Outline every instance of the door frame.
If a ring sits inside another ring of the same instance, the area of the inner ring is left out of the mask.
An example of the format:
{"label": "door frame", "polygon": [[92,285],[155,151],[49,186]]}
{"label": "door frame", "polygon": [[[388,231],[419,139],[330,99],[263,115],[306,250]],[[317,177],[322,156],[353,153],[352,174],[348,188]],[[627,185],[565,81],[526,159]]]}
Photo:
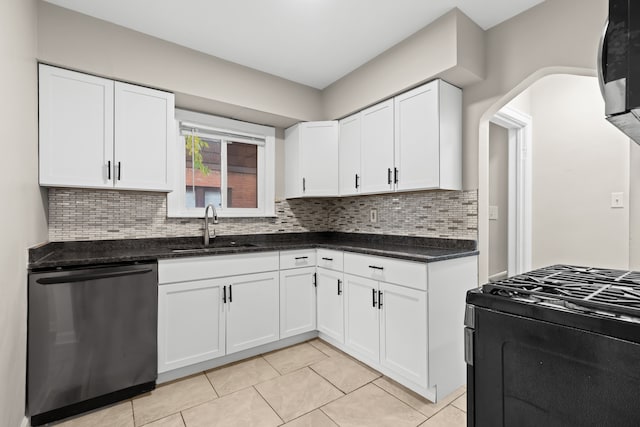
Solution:
{"label": "door frame", "polygon": [[508,268],[507,273],[509,277],[518,274],[531,270],[532,258],[532,117],[511,107],[505,106],[496,113],[489,121],[508,130]]}

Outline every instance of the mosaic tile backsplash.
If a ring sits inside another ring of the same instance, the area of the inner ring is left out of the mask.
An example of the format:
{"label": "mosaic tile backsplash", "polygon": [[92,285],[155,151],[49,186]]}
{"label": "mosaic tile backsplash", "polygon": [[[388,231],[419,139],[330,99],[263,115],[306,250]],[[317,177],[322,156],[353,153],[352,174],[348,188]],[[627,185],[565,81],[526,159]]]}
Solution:
{"label": "mosaic tile backsplash", "polygon": [[[323,199],[300,199],[276,201],[276,217],[266,218],[220,218],[220,223],[214,227],[218,235],[290,232],[323,231],[355,232],[469,239],[477,239],[477,191],[434,191]],[[49,207],[49,241],[55,241],[197,236],[202,234],[203,220],[195,218],[166,218],[166,195],[158,193],[57,188],[50,188],[48,193]],[[371,208],[378,209],[378,222],[370,223],[369,218]]]}

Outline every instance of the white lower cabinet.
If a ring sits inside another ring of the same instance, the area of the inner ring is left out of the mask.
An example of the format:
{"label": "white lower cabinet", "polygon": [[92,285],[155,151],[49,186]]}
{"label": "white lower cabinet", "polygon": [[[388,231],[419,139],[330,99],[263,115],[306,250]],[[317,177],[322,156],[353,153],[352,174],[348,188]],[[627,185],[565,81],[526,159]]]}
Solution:
{"label": "white lower cabinet", "polygon": [[[256,254],[256,262],[246,264],[251,257],[246,255],[190,258],[163,260],[159,261],[158,322],[158,373],[164,373],[279,340],[279,288],[278,255],[274,254]],[[244,271],[255,271],[261,268],[269,268],[273,271],[210,278],[206,277],[240,270],[235,265],[241,262],[245,263]]]}
{"label": "white lower cabinet", "polygon": [[[440,399],[464,384],[466,373],[462,338],[466,291],[477,286],[477,256],[426,263],[324,249],[306,250],[161,260],[159,266],[158,370],[162,373],[186,367],[227,355],[317,330],[322,338],[412,390],[433,401]],[[225,277],[208,277],[217,274]]]}
{"label": "white lower cabinet", "polygon": [[280,272],[280,337],[281,339],[293,336],[316,329],[316,312],[315,267],[307,267],[287,270]]}
{"label": "white lower cabinet", "polygon": [[426,388],[427,384],[427,319],[426,292],[395,285],[345,273],[346,293],[345,324],[346,333],[345,346],[357,357],[365,361],[381,365],[396,374]]}
{"label": "white lower cabinet", "polygon": [[427,296],[426,292],[382,282],[379,285],[378,302],[381,306],[380,313],[380,364],[384,367],[413,382],[427,388]]}
{"label": "white lower cabinet", "polygon": [[343,272],[323,268],[317,268],[317,329],[339,343],[344,344],[344,293]]}
{"label": "white lower cabinet", "polygon": [[379,309],[377,305],[378,297],[378,282],[371,279],[345,274],[345,346],[357,357],[364,361],[377,364],[379,360]]}
{"label": "white lower cabinet", "polygon": [[230,277],[225,280],[228,284],[226,309],[227,315],[227,354],[229,354],[275,341],[279,339],[279,295],[278,272],[270,272]]}
{"label": "white lower cabinet", "polygon": [[211,279],[163,285],[159,286],[158,295],[159,300],[158,315],[158,372],[164,372],[201,362],[225,355],[225,313],[223,299],[223,288],[226,283],[219,279]]}

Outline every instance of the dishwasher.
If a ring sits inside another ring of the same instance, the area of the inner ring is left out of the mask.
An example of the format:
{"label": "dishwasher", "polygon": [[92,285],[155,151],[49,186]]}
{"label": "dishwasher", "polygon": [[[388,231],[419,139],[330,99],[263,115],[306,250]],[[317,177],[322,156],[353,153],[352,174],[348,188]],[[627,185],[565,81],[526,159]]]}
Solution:
{"label": "dishwasher", "polygon": [[110,404],[154,389],[157,376],[157,311],[158,285],[157,262],[153,261],[34,271],[29,272],[28,291],[27,409],[32,425],[37,426]]}

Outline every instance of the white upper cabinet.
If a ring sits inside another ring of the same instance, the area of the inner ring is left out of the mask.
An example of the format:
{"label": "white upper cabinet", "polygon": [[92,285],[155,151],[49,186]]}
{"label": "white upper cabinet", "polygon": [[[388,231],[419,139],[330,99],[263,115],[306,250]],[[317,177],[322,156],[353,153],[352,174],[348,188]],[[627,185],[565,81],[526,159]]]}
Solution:
{"label": "white upper cabinet", "polygon": [[310,122],[300,123],[290,128],[285,131],[285,194],[286,198],[338,196],[338,121],[326,121],[324,122]]}
{"label": "white upper cabinet", "polygon": [[360,193],[377,193],[393,191],[394,145],[394,101],[391,99],[367,109],[361,112],[362,127],[361,136],[361,164],[362,180]]}
{"label": "white upper cabinet", "polygon": [[398,191],[405,191],[425,189],[445,189],[456,190],[461,189],[461,107],[462,95],[459,89],[441,80],[436,80],[405,93],[394,98],[395,126],[395,157],[394,182]]}
{"label": "white upper cabinet", "polygon": [[166,92],[123,83],[41,64],[39,68],[39,159],[40,185],[67,187],[130,189],[137,190],[170,191],[168,163],[170,141],[174,136],[174,95]]}
{"label": "white upper cabinet", "polygon": [[174,96],[170,93],[124,83],[115,82],[115,151],[116,179],[115,184],[117,188],[121,188],[145,190],[169,190],[170,186],[168,166],[168,155],[171,143],[175,137],[173,130],[174,126]]}
{"label": "white upper cabinet", "polygon": [[40,65],[39,80],[39,179],[41,185],[58,186],[77,186],[95,188],[112,188],[114,184],[110,167],[113,162],[113,125],[114,81],[44,65]]}
{"label": "white upper cabinet", "polygon": [[360,193],[361,181],[360,161],[361,159],[361,114],[358,113],[339,121],[339,195],[354,195]]}

